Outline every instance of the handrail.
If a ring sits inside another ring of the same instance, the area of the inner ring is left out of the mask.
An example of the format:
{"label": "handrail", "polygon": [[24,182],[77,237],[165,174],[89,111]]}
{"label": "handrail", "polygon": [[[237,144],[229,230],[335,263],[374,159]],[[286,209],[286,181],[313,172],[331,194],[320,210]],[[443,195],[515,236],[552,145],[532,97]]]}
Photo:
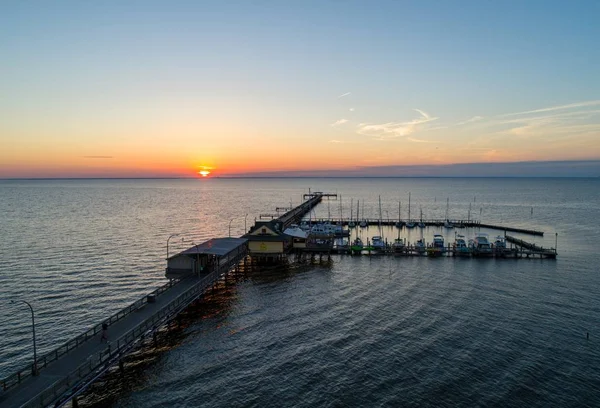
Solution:
{"label": "handrail", "polygon": [[[240,253],[229,263],[221,266],[203,278],[150,317],[131,329],[120,337],[116,343],[109,344],[106,349],[90,355],[86,361],[65,377],[55,382],[48,388],[24,405],[26,407],[36,407],[45,406],[52,403],[66,391],[71,388],[94,371],[98,369],[104,364],[108,364],[105,369],[115,357],[124,352],[130,347],[149,330],[155,330],[171,318],[179,313],[205,291],[207,287],[238,264],[246,257],[247,253]],[[150,293],[163,293],[166,285]]]}
{"label": "handrail", "polygon": [[[158,296],[181,281],[173,279],[136,301],[132,304],[122,309],[104,321],[92,327],[83,333],[37,359],[37,368],[38,372],[52,362],[57,360],[61,356],[78,347],[93,337],[102,330],[103,324],[113,324],[129,314],[142,307],[147,303],[147,299],[149,295],[153,295]],[[31,376],[34,370],[33,363],[24,367],[15,373],[8,376],[1,380],[2,386],[2,390],[5,391],[19,384],[25,379]]]}
{"label": "handrail", "polygon": [[[89,357],[87,361],[81,365],[64,378],[53,384],[51,388],[46,390],[33,400],[30,401],[26,406],[36,407],[43,406],[51,403],[79,380],[85,378],[93,371],[100,367],[104,363],[125,351],[127,349],[148,330],[154,330],[171,317],[176,315],[203,292],[209,285],[215,281],[222,275],[240,262],[247,254],[240,254],[229,264],[220,267],[202,279],[196,284],[177,297],[167,305],[149,318],[139,324],[120,337],[116,343],[116,348],[111,351],[111,344],[104,350]],[[92,363],[95,359],[97,355],[97,363],[93,367]]]}

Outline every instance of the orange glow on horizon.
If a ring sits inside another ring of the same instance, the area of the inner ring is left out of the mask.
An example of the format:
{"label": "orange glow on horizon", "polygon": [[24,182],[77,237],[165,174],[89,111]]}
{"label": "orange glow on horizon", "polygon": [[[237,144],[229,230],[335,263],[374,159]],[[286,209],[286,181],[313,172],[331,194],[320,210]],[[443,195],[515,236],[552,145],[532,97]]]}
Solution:
{"label": "orange glow on horizon", "polygon": [[199,174],[203,177],[207,177],[210,173],[210,171],[204,170],[200,171],[197,173]]}

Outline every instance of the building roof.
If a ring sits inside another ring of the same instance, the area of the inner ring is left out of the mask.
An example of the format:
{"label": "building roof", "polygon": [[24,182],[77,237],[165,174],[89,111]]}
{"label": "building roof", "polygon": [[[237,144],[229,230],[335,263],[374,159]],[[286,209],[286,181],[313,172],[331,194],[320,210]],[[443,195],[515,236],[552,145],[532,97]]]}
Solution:
{"label": "building roof", "polygon": [[174,256],[183,255],[199,255],[206,254],[210,255],[223,256],[236,249],[241,246],[246,244],[248,240],[244,238],[213,238],[201,244],[196,245],[181,252]]}

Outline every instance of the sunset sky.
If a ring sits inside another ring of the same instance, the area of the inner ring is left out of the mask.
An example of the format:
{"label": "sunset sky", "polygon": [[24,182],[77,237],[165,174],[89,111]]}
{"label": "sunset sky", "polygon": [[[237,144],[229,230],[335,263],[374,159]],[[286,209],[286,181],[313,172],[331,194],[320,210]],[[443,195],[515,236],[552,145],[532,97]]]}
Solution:
{"label": "sunset sky", "polygon": [[536,161],[600,161],[600,1],[519,1],[299,1],[125,1],[16,1],[2,4],[0,25],[0,178],[25,177],[189,177],[204,169],[218,175],[311,170],[354,171],[358,168],[405,168],[412,165]]}

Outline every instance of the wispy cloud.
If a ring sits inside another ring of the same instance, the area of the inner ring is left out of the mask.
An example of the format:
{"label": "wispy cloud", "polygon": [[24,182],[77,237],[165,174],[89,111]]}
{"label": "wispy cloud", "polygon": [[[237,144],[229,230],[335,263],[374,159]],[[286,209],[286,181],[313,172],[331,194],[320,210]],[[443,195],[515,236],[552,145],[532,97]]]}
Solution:
{"label": "wispy cloud", "polygon": [[497,117],[505,117],[523,115],[537,113],[549,112],[553,111],[562,110],[572,109],[590,106],[600,105],[600,100],[593,100],[591,101],[587,101],[569,104],[550,107],[533,110],[500,115]]}
{"label": "wispy cloud", "polygon": [[355,110],[355,108],[349,108],[350,113],[351,112],[354,112]]}
{"label": "wispy cloud", "polygon": [[435,141],[419,139],[412,137],[407,137],[406,140],[411,142],[418,143],[437,143],[437,141]]}
{"label": "wispy cloud", "polygon": [[373,137],[379,140],[386,140],[395,139],[408,136],[420,129],[427,123],[437,120],[437,117],[432,117],[427,113],[419,109],[413,109],[421,115],[419,117],[409,121],[401,122],[390,122],[379,124],[362,123],[358,125],[357,132],[360,134]]}
{"label": "wispy cloud", "polygon": [[459,126],[463,125],[480,121],[484,119],[484,117],[480,116],[474,116],[469,119],[456,123],[455,126]]}
{"label": "wispy cloud", "polygon": [[328,141],[330,142],[328,143],[344,143],[344,142],[339,140],[333,139]]}
{"label": "wispy cloud", "polygon": [[348,120],[346,119],[340,119],[330,125],[333,126],[333,127],[341,125],[348,122]]}
{"label": "wispy cloud", "polygon": [[338,99],[341,98],[351,95],[351,92],[347,92],[343,94],[342,94],[337,97]]}
{"label": "wispy cloud", "polygon": [[89,156],[83,156],[83,158],[90,159],[110,159],[114,158],[113,156],[109,156],[95,155],[91,155]]}

